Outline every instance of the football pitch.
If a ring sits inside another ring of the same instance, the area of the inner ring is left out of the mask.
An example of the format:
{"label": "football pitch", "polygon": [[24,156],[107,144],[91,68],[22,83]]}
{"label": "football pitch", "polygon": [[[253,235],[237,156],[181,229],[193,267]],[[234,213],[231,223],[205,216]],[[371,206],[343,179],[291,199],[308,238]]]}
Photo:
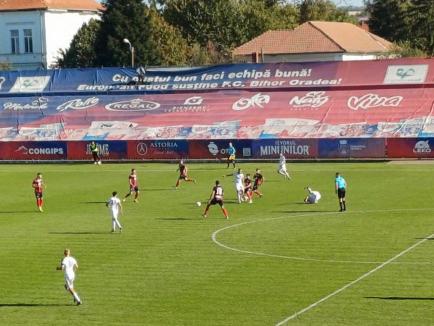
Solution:
{"label": "football pitch", "polygon": [[[288,169],[293,179],[289,182],[276,173],[277,164],[265,163],[238,164],[246,174],[260,167],[266,180],[261,189],[264,194],[262,198],[255,197],[253,204],[237,204],[232,176],[222,176],[233,171],[222,164],[188,164],[190,174],[198,183],[183,183],[177,191],[174,186],[178,176],[176,164],[94,164],[0,165],[2,192],[0,204],[0,325],[308,325],[434,325],[434,164],[351,163],[288,163]],[[133,166],[137,171],[140,189],[139,203],[133,203],[131,197],[123,205],[124,213],[120,218],[124,233],[111,234],[111,217],[104,203],[115,189],[122,198],[128,189],[128,175]],[[56,270],[65,248],[70,248],[79,265],[75,286],[84,304],[76,307],[63,287],[63,273]],[[200,216],[216,179],[221,181],[225,191],[225,202],[230,218],[226,220],[217,205],[210,208],[207,220]],[[42,172],[46,183],[44,213],[37,212],[31,183],[37,172]],[[347,212],[340,213],[334,189],[334,175],[339,170],[347,181]],[[322,198],[317,205],[303,204],[307,185],[321,192]]]}

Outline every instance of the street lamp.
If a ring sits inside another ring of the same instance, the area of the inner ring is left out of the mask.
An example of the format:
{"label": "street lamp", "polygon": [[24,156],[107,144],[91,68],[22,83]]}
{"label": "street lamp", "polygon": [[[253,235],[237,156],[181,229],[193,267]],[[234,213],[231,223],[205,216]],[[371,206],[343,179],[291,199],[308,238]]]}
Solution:
{"label": "street lamp", "polygon": [[131,67],[134,68],[134,62],[135,50],[134,46],[132,46],[131,42],[126,38],[124,38],[123,41],[124,43],[129,45],[129,47],[131,54]]}

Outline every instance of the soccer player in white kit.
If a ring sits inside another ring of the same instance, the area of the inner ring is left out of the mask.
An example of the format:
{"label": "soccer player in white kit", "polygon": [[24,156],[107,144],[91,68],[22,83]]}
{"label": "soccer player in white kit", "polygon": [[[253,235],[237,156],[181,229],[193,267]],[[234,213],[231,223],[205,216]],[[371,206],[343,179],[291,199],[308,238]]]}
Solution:
{"label": "soccer player in white kit", "polygon": [[[234,178],[234,183],[237,195],[237,197],[238,203],[242,203],[240,202],[244,201],[244,174],[243,174],[241,169],[238,169],[236,173],[232,174]],[[231,175],[230,173],[229,176]]]}
{"label": "soccer player in white kit", "polygon": [[286,164],[286,160],[285,156],[281,153],[280,152],[279,162],[278,173],[284,176],[286,180],[287,179],[291,179],[287,171]]}
{"label": "soccer player in white kit", "polygon": [[318,202],[321,198],[321,194],[317,191],[313,191],[310,187],[306,187],[309,193],[307,197],[304,200],[305,203],[308,204],[314,204],[318,203]]}
{"label": "soccer player in white kit", "polygon": [[74,289],[73,283],[75,279],[75,272],[78,268],[78,264],[75,258],[70,255],[70,250],[65,248],[64,253],[64,257],[61,262],[60,266],[57,267],[57,270],[61,270],[64,271],[65,285],[65,289],[70,292],[74,299],[74,303],[78,305],[83,304],[78,294]]}
{"label": "soccer player in white kit", "polygon": [[116,227],[118,227],[120,232],[122,232],[122,227],[118,219],[120,214],[121,212],[122,214],[122,209],[121,200],[117,197],[117,193],[118,192],[114,191],[111,198],[107,201],[106,206],[110,209],[112,217],[112,229],[111,233],[116,231]]}

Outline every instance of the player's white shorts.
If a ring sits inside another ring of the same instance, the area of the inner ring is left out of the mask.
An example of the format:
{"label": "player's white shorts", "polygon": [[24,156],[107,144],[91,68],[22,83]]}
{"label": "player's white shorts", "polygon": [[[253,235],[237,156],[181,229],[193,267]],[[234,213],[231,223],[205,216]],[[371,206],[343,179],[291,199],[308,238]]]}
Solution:
{"label": "player's white shorts", "polygon": [[112,215],[113,220],[114,219],[118,219],[119,215],[119,210],[113,210],[111,211]]}
{"label": "player's white shorts", "polygon": [[286,165],[279,165],[279,171],[281,171],[286,172],[287,170]]}
{"label": "player's white shorts", "polygon": [[241,184],[236,184],[235,187],[236,187],[236,191],[239,192],[243,192],[244,190],[244,186]]}
{"label": "player's white shorts", "polygon": [[65,283],[68,289],[73,289],[74,287],[73,282],[74,284],[75,275],[65,275]]}

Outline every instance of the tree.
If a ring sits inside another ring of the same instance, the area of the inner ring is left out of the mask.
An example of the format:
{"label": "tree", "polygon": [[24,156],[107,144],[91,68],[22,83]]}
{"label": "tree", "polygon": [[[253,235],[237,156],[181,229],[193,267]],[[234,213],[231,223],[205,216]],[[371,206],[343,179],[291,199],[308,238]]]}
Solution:
{"label": "tree", "polygon": [[407,40],[409,35],[409,24],[408,9],[410,4],[410,0],[370,0],[367,4],[367,11],[369,15],[369,19],[368,24],[370,29],[373,33],[385,38],[385,39],[396,42],[401,42]]}
{"label": "tree", "polygon": [[95,45],[96,37],[100,29],[100,22],[96,20],[92,19],[87,23],[82,26],[72,40],[69,48],[60,50],[60,55],[57,60],[57,66],[65,68],[68,67],[93,67],[97,61],[97,55],[95,49]]}
{"label": "tree", "polygon": [[182,36],[180,31],[176,28],[167,23],[156,9],[152,8],[149,12],[151,31],[150,36],[156,47],[157,62],[161,65],[167,66],[174,65],[184,65],[189,62],[190,56],[190,52],[189,47],[186,41]]}
{"label": "tree", "polygon": [[408,40],[410,40],[415,48],[420,49],[424,51],[430,55],[434,55],[434,27],[433,29],[434,21],[434,1],[418,0],[412,0],[410,5],[408,9],[408,20],[412,23],[409,26],[410,34]]}
{"label": "tree", "polygon": [[349,16],[344,10],[337,8],[335,4],[328,0],[303,0],[299,6],[300,15],[299,19],[299,23],[301,24],[308,21],[317,20],[330,21],[349,22],[356,23],[355,18]]}
{"label": "tree", "polygon": [[140,0],[107,0],[104,4],[106,8],[102,16],[101,28],[96,41],[97,59],[97,64],[105,66],[121,66],[130,64],[130,55],[128,45],[123,42],[123,39],[127,38],[135,48],[136,65],[157,65],[159,62],[155,44],[150,36],[151,32],[150,17],[146,14],[148,7]]}
{"label": "tree", "polygon": [[239,16],[240,12],[236,0],[215,0],[211,1],[207,0],[167,0],[163,2],[163,14],[166,21],[180,30],[182,34],[189,44],[197,43],[202,47],[208,47],[210,44],[225,56],[229,53],[232,48],[240,43],[243,38],[242,31],[243,33],[242,21]]}

